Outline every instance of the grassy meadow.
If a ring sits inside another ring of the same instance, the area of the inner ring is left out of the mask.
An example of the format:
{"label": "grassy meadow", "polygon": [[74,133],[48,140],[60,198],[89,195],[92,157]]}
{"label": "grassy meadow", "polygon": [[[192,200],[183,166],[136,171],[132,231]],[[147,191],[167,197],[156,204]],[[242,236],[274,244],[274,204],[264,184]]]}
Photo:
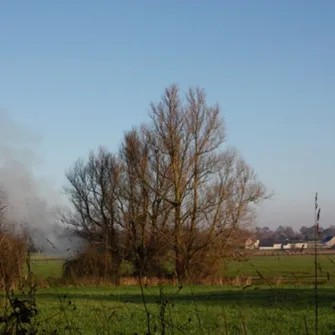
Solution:
{"label": "grassy meadow", "polygon": [[[275,256],[252,256],[240,261],[230,260],[223,262],[222,269],[222,277],[233,278],[237,276],[258,278],[261,274],[265,277],[282,277],[288,280],[297,280],[309,282],[313,280],[314,266],[314,256],[310,255],[284,256],[279,255]],[[51,278],[61,277],[63,261],[55,257],[36,255],[32,255],[32,271],[36,276],[44,279]],[[318,255],[319,273],[320,278],[327,278],[335,273],[335,255]]]}
{"label": "grassy meadow", "polygon": [[[167,334],[312,334],[314,318],[313,313],[313,292],[310,287],[287,286],[283,287],[251,287],[243,290],[236,287],[208,286],[186,286],[180,289],[176,287],[166,286],[161,293],[159,287],[144,288],[144,297],[149,315],[151,334],[161,334],[164,327]],[[38,290],[36,297],[40,311],[39,320],[43,329],[49,332],[53,329],[58,329],[58,333],[65,334],[146,334],[148,330],[146,312],[139,287],[131,286],[124,286],[119,288],[104,287],[94,288],[54,288]],[[335,290],[331,287],[327,286],[320,289],[320,309],[319,314],[320,334],[331,334],[335,329],[335,317],[332,305],[335,298]]]}
{"label": "grassy meadow", "polygon": [[[36,296],[39,312],[38,321],[46,333],[51,333],[54,329],[58,330],[57,334],[147,334],[149,325],[152,334],[314,334],[314,294],[312,282],[314,267],[314,256],[300,256],[254,256],[245,261],[233,261],[223,264],[222,274],[227,277],[234,278],[238,276],[251,278],[250,284],[212,286],[208,285],[182,286],[144,286],[142,293],[139,286],[101,287],[59,287],[52,285],[48,288],[38,288]],[[319,271],[321,282],[319,293],[319,334],[333,334],[335,330],[335,311],[333,305],[335,301],[335,279],[335,256],[321,255],[319,259],[320,266]],[[63,261],[46,257],[32,255],[32,270],[35,276],[44,279],[60,277]],[[279,277],[287,279],[286,283],[280,282],[268,284],[266,280],[259,281],[260,277],[268,278]]]}

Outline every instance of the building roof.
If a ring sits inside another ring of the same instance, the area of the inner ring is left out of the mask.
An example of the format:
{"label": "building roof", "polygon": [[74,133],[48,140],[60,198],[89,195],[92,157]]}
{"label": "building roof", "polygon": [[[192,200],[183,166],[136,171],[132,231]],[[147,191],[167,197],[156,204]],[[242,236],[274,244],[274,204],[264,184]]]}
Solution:
{"label": "building roof", "polygon": [[285,245],[290,244],[295,244],[302,243],[306,244],[306,241],[296,241],[298,240],[292,241],[288,240],[284,241],[280,240],[264,239],[262,240],[260,240],[259,245],[261,247],[269,247],[274,245],[275,244]]}
{"label": "building roof", "polygon": [[334,236],[328,236],[322,240],[321,243],[326,243],[332,240]]}
{"label": "building roof", "polygon": [[289,240],[288,239],[284,234],[280,234],[277,239],[276,243],[280,243],[281,242]]}
{"label": "building roof", "polygon": [[274,241],[273,240],[265,239],[264,240],[260,240],[259,243],[259,247],[272,247],[274,245]]}

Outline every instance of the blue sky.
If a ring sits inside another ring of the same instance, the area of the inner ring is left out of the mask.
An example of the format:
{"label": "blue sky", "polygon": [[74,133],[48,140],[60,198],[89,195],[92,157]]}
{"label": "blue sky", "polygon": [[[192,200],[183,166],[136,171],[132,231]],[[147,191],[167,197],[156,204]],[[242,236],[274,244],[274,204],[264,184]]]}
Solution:
{"label": "blue sky", "polygon": [[125,130],[148,119],[149,101],[158,101],[165,87],[174,82],[182,88],[199,85],[205,89],[210,102],[220,104],[227,126],[228,144],[237,147],[270,190],[275,190],[275,197],[260,208],[260,223],[272,226],[279,224],[299,226],[313,224],[313,199],[315,190],[319,192],[323,213],[323,224],[335,224],[334,215],[335,188],[333,173],[335,165],[334,145],[335,101],[335,40],[334,1],[287,1],[190,1],[173,0],[165,1],[86,1],[82,0],[34,1],[12,1],[0,2],[0,108],[7,110],[11,117],[43,138],[38,149],[43,158],[43,163],[36,166],[36,174],[45,176],[58,188],[65,182],[64,171],[79,157],[85,157],[90,150],[104,144],[112,150],[116,149]]}

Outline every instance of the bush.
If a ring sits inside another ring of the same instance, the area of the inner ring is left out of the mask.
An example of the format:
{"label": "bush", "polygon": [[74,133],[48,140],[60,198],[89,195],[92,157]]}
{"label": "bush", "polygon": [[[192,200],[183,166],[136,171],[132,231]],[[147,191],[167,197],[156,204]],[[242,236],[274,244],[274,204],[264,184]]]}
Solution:
{"label": "bush", "polygon": [[[112,256],[110,253],[106,254],[104,250],[92,245],[90,245],[83,251],[72,258],[65,261],[63,267],[63,273],[62,277],[66,282],[91,281],[98,283],[102,280],[115,283],[115,267],[113,267]],[[125,277],[136,277],[140,274],[147,277],[155,277],[163,278],[171,276],[173,272],[173,266],[171,266],[172,258],[171,254],[169,259],[166,255],[166,248],[160,247],[158,241],[149,240],[144,250],[137,248],[131,253],[128,253],[128,257],[121,262],[118,275]]]}
{"label": "bush", "polygon": [[17,281],[22,278],[23,270],[24,263],[26,254],[26,244],[24,238],[15,237],[7,233],[0,232],[0,271],[1,287],[4,288],[13,287]]}
{"label": "bush", "polygon": [[75,257],[71,259],[66,260],[63,266],[63,279],[73,281],[80,279],[103,279],[109,280],[113,277],[112,256],[108,253],[98,251],[94,246],[89,246],[81,253],[80,253]]}
{"label": "bush", "polygon": [[128,261],[123,261],[121,264],[121,270],[120,268],[121,276],[127,276],[125,277],[133,276],[135,271],[132,263]]}

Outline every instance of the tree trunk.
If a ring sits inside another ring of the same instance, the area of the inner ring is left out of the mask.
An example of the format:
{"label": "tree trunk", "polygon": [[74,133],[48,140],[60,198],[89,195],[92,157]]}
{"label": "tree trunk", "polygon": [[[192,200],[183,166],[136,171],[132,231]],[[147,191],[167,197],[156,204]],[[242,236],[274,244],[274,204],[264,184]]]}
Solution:
{"label": "tree trunk", "polygon": [[184,261],[182,253],[176,248],[175,254],[176,260],[175,259],[175,264],[177,279],[182,281],[183,280],[185,279],[186,275]]}
{"label": "tree trunk", "polygon": [[115,233],[114,229],[112,229],[109,235],[109,245],[111,256],[111,272],[110,277],[114,285],[118,286],[120,285],[120,281],[121,273],[120,274],[121,264],[122,260],[119,253],[119,249],[116,246],[117,240],[116,242],[117,237]]}
{"label": "tree trunk", "polygon": [[112,269],[111,278],[112,282],[115,286],[119,286],[120,285],[121,269],[121,259],[118,253],[117,252],[113,252],[111,253],[112,259]]}
{"label": "tree trunk", "polygon": [[178,280],[182,280],[185,279],[185,271],[184,256],[182,250],[181,231],[180,233],[181,225],[180,219],[181,217],[181,207],[178,203],[175,208],[175,225],[174,240],[175,262],[175,269]]}

